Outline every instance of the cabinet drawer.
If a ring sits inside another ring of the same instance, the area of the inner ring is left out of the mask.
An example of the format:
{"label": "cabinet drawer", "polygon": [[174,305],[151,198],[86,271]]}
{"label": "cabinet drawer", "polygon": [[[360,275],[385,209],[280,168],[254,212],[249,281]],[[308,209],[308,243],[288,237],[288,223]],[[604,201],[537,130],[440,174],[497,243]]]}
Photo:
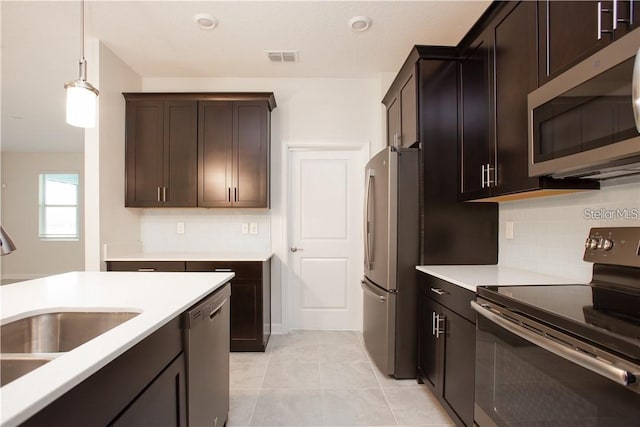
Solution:
{"label": "cabinet drawer", "polygon": [[107,261],[107,271],[145,271],[168,272],[185,272],[185,261]]}
{"label": "cabinet drawer", "polygon": [[470,302],[475,299],[476,295],[475,293],[454,284],[430,275],[418,271],[419,285],[428,297],[455,312],[475,324],[475,313],[470,306]]}
{"label": "cabinet drawer", "polygon": [[191,272],[206,272],[219,270],[224,271],[231,271],[235,273],[235,279],[262,279],[262,262],[256,261],[186,261],[186,271]]}

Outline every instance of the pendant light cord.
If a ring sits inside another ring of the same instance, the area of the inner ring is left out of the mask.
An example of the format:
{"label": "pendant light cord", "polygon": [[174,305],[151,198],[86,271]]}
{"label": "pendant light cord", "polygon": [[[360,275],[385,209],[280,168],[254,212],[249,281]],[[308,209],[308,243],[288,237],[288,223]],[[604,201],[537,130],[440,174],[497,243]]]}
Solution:
{"label": "pendant light cord", "polygon": [[81,26],[81,55],[79,63],[79,79],[85,82],[87,77],[86,75],[86,71],[85,48],[85,28],[84,21],[85,17],[84,10],[84,0],[80,0],[81,10],[81,20],[80,18]]}

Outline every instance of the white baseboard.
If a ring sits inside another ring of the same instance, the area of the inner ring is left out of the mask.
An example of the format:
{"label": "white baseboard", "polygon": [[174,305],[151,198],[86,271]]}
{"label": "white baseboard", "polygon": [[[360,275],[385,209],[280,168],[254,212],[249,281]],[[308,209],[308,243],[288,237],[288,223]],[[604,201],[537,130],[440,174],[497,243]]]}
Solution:
{"label": "white baseboard", "polygon": [[282,324],[279,323],[277,324],[272,323],[271,326],[271,334],[274,335],[281,335],[283,334],[282,329]]}

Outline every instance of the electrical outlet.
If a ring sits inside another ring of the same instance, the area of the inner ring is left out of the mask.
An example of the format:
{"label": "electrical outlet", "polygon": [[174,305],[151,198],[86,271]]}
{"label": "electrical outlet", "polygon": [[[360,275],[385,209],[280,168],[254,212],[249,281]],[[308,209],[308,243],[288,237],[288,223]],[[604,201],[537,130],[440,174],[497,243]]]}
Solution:
{"label": "electrical outlet", "polygon": [[254,222],[250,223],[250,231],[249,229],[250,234],[258,234],[258,224]]}
{"label": "electrical outlet", "polygon": [[185,226],[184,222],[177,222],[176,227],[176,233],[179,234],[184,234],[185,230]]}
{"label": "electrical outlet", "polygon": [[242,234],[248,234],[249,230],[249,224],[247,223],[242,223],[241,226],[241,230]]}
{"label": "electrical outlet", "polygon": [[514,237],[514,222],[510,221],[507,221],[505,224],[505,238],[509,240],[512,240]]}

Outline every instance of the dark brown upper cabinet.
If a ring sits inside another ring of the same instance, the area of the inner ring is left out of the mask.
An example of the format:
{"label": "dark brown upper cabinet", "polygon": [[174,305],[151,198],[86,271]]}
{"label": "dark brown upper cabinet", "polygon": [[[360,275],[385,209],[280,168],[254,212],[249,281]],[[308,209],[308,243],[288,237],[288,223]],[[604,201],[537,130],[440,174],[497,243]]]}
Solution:
{"label": "dark brown upper cabinet", "polygon": [[202,101],[199,106],[198,153],[198,207],[269,208],[270,120],[270,110],[268,102]]}
{"label": "dark brown upper cabinet", "polygon": [[396,80],[383,100],[384,105],[387,107],[387,145],[397,147],[409,147],[418,142],[418,123],[417,112],[418,104],[417,100],[416,69],[403,67],[401,74]]}
{"label": "dark brown upper cabinet", "polygon": [[538,2],[538,6],[539,68],[539,83],[542,85],[602,48],[636,28],[640,23],[640,1],[619,0],[597,1],[566,1],[547,0]]}
{"label": "dark brown upper cabinet", "polygon": [[206,207],[269,208],[270,113],[276,106],[273,93],[125,93],[126,107],[126,184],[125,207]]}
{"label": "dark brown upper cabinet", "polygon": [[129,98],[126,94],[126,183],[125,206],[130,207],[195,207],[197,202],[196,183],[197,151],[197,101],[191,101]]}
{"label": "dark brown upper cabinet", "polygon": [[558,180],[546,177],[528,177],[528,141],[527,94],[537,88],[536,3],[524,1],[494,4],[486,23],[473,40],[467,41],[462,50],[460,65],[460,156],[461,184],[459,198],[465,200],[504,201],[588,189],[598,188],[598,182],[573,179]]}

